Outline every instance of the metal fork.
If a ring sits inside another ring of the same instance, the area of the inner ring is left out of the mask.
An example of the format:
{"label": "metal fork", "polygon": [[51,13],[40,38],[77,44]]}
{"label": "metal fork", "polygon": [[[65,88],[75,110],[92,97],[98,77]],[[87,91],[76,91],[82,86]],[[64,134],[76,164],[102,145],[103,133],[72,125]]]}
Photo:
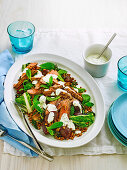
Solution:
{"label": "metal fork", "polygon": [[17,111],[19,111],[22,116],[25,123],[31,135],[33,140],[34,140],[35,143],[38,148],[37,151],[38,149],[41,154],[41,156],[50,161],[53,161],[53,157],[45,152],[36,138],[33,132],[32,133],[32,129],[31,129],[25,116],[26,114],[25,113],[26,109],[25,111],[26,108],[21,105],[17,103],[12,101],[12,102],[16,107]]}

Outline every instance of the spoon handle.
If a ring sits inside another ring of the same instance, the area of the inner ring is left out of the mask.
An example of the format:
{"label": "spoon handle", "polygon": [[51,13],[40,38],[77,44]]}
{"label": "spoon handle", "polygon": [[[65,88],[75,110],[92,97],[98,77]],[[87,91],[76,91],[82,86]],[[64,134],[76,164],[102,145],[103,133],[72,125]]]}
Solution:
{"label": "spoon handle", "polygon": [[115,36],[118,34],[114,33],[108,42],[105,46],[100,54],[97,58],[98,60],[104,52],[112,41],[115,37]]}

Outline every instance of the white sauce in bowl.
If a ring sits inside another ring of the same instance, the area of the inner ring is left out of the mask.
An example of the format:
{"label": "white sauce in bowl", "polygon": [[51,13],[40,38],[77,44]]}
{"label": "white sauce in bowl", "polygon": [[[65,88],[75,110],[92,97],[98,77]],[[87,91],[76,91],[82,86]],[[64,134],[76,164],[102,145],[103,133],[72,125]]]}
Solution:
{"label": "white sauce in bowl", "polygon": [[94,64],[103,64],[107,62],[109,60],[103,55],[99,58],[98,59],[99,54],[92,54],[94,55],[90,55],[87,57],[86,58],[87,61]]}

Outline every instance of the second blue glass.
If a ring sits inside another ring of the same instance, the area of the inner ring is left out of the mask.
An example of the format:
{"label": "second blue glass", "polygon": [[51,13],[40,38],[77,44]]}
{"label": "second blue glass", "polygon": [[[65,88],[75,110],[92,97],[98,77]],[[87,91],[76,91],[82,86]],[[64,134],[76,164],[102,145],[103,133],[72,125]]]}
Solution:
{"label": "second blue glass", "polygon": [[118,80],[117,81],[118,85],[122,90],[127,91],[127,56],[123,56],[125,57],[120,58],[117,65],[118,67]]}
{"label": "second blue glass", "polygon": [[12,46],[13,51],[17,53],[23,54],[28,52],[31,51],[32,47],[33,47],[33,43],[35,28],[33,24],[29,22],[25,21],[17,21],[15,22],[10,24],[7,29],[9,36]]}

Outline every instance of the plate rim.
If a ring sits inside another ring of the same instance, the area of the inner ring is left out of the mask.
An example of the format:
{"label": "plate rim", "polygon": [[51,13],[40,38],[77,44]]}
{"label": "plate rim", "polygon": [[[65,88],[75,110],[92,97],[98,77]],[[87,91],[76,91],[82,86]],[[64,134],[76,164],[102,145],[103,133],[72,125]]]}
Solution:
{"label": "plate rim", "polygon": [[[126,137],[127,139],[127,135],[124,129],[124,131],[123,131],[116,119],[117,118],[113,115],[115,115],[114,112],[113,110],[112,119],[115,125],[122,135]],[[117,100],[121,100],[119,99],[125,96],[127,96],[127,93],[124,93],[118,97],[115,101],[114,100],[113,106]],[[125,101],[125,98],[124,99]]]}
{"label": "plate rim", "polygon": [[[47,140],[45,139],[47,141],[40,141],[40,139],[37,139],[42,143],[53,147],[65,148],[69,148],[78,147],[88,143],[89,142],[97,136],[101,129],[104,123],[105,119],[105,107],[103,97],[99,88],[99,87],[96,82],[93,78],[86,70],[81,67],[76,63],[73,61],[61,56],[55,54],[47,53],[35,53],[37,54],[33,54],[26,56],[24,56],[16,61],[11,67],[8,72],[6,76],[5,82],[4,85],[4,97],[5,103],[10,113],[10,114],[15,122],[17,122],[16,121],[10,110],[12,110],[12,109],[9,103],[8,105],[7,98],[8,94],[7,93],[7,89],[9,77],[10,74],[16,66],[16,65],[20,65],[21,68],[21,64],[28,62],[32,62],[31,60],[27,61],[27,60],[35,57],[35,55],[37,59],[32,59],[35,60],[41,60],[41,58],[42,56],[46,58],[46,56],[50,56],[50,58],[52,58],[54,57],[59,60],[59,65],[61,60],[64,60],[68,62],[67,64],[69,63],[73,64],[73,67],[75,67],[83,71],[87,77],[94,84],[96,91],[97,89],[98,94],[97,94],[101,99],[101,108],[103,111],[103,113],[100,113],[101,117],[100,115],[101,119],[100,126],[97,126],[96,124],[96,134],[94,131],[94,134],[90,139],[90,137],[89,133],[91,134],[93,134],[93,132],[90,133],[90,131],[87,135],[87,139],[88,138],[84,143],[83,140],[83,139],[79,142],[75,142],[80,140],[73,140],[70,142],[62,142],[60,143],[56,141],[58,140],[53,140],[48,138]],[[24,124],[24,129],[17,124],[25,133],[29,135],[29,134]],[[38,138],[37,135],[36,131],[35,134],[35,136]],[[42,58],[42,62],[45,62],[44,58],[43,60]],[[42,135],[44,137],[42,138],[46,138],[48,137],[46,137]],[[88,88],[92,91],[90,87]],[[49,59],[45,59],[48,60],[49,62]],[[74,72],[76,73],[75,70]],[[51,140],[52,142],[49,141]],[[70,69],[72,69],[71,67]]]}

